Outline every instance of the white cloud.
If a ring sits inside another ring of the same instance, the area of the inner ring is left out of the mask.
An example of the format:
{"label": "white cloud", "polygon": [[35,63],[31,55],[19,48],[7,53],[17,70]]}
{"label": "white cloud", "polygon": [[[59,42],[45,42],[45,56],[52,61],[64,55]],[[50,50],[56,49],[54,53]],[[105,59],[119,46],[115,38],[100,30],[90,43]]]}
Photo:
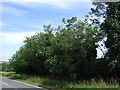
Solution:
{"label": "white cloud", "polygon": [[2,0],[2,2],[90,2],[92,0]]}
{"label": "white cloud", "polygon": [[[15,45],[20,46],[22,45],[24,40],[25,40],[25,37],[29,37],[35,35],[36,32],[24,32],[14,33],[16,32],[12,33],[13,32],[7,33],[9,32],[4,33],[0,32],[0,61],[8,61],[15,52],[16,51],[20,48],[15,47],[15,50],[14,49],[14,45],[17,46]],[[7,44],[8,46],[11,45],[13,46],[9,48],[11,48],[11,50],[13,50],[15,51],[10,51],[10,49],[8,50],[4,49],[7,48],[2,45]]]}
{"label": "white cloud", "polygon": [[[97,58],[104,58],[104,55],[106,54],[107,51],[108,51],[107,49],[103,49],[103,52],[99,48],[96,49],[97,50]],[[104,52],[104,53],[103,52]]]}
{"label": "white cloud", "polygon": [[35,32],[26,32],[22,33],[24,32],[20,33],[4,33],[0,32],[0,39],[1,43],[14,44],[22,44],[25,39],[25,37],[29,37],[35,34]]}
{"label": "white cloud", "polygon": [[97,49],[97,58],[101,58],[103,56],[103,52],[99,49]]}
{"label": "white cloud", "polygon": [[[91,2],[91,0],[9,0],[11,1],[7,0],[1,0],[4,2],[13,2],[13,3],[24,7],[31,8],[40,9],[38,8],[42,6],[39,4],[44,4],[53,6],[59,8],[63,9],[67,9],[70,8],[72,3],[75,2]],[[31,2],[33,3],[30,3]],[[36,3],[35,4],[35,2],[36,2]],[[39,2],[39,3],[38,4],[38,2]]]}
{"label": "white cloud", "polygon": [[106,41],[107,38],[105,38],[101,41],[100,41],[97,43],[96,44],[100,46],[96,49],[97,51],[97,58],[103,58],[106,53],[108,50],[105,46],[104,41]]}
{"label": "white cloud", "polygon": [[63,9],[68,9],[70,6],[68,2],[46,2],[48,3],[44,3],[50,5]]}
{"label": "white cloud", "polygon": [[27,11],[16,8],[8,6],[3,6],[2,11],[3,12],[4,12],[17,16],[21,16],[25,13],[27,12]]}
{"label": "white cloud", "polygon": [[36,28],[41,29],[43,28],[43,26],[35,24],[29,24],[19,23],[15,23],[21,25],[28,27]]}
{"label": "white cloud", "polygon": [[63,9],[68,9],[70,6],[70,2],[62,2],[54,1],[50,1],[46,2],[45,1],[41,2],[31,2],[33,3],[29,2],[13,2],[14,4],[24,7],[28,8],[39,9],[40,8],[42,4],[47,6],[48,5],[52,6]]}
{"label": "white cloud", "polygon": [[6,54],[0,53],[0,61],[9,61],[9,60],[12,55],[8,54]]}
{"label": "white cloud", "polygon": [[8,24],[1,22],[0,23],[0,27],[7,26],[8,26]]}

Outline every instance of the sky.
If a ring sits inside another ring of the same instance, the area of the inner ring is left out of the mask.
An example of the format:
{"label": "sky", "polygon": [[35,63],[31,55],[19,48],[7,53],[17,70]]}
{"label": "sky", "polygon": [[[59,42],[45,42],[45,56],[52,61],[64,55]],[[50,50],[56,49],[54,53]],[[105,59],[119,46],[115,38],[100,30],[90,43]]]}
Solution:
{"label": "sky", "polygon": [[[35,34],[35,32],[44,32],[43,25],[46,25],[51,24],[54,28],[58,26],[58,25],[62,25],[62,19],[64,18],[68,19],[72,17],[77,17],[77,19],[82,20],[85,18],[85,17],[89,12],[92,6],[92,2],[88,0],[83,1],[77,0],[71,1],[73,0],[60,0],[62,1],[56,0],[33,0],[35,1],[29,0],[20,0],[22,1],[16,0],[11,0],[11,2],[7,2],[10,0],[2,0],[4,1],[0,3],[0,41],[0,61],[8,61],[11,57],[20,47],[24,45],[23,41],[25,40],[25,37],[29,37]],[[101,54],[100,50],[99,52],[99,56]]]}

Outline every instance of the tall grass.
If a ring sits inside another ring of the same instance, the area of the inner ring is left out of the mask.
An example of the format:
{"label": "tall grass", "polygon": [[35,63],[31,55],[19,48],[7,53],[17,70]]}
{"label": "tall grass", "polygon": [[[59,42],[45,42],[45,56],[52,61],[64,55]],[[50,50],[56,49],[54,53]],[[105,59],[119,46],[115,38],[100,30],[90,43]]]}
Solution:
{"label": "tall grass", "polygon": [[49,77],[44,77],[34,76],[22,74],[8,73],[3,73],[2,75],[5,77],[9,78],[14,79],[28,83],[41,87],[48,88],[120,88],[119,84],[117,83],[119,82],[108,83],[110,84],[106,83],[103,79],[96,80],[98,79],[91,79],[90,81],[82,80],[84,81],[73,82],[63,81],[47,78]]}

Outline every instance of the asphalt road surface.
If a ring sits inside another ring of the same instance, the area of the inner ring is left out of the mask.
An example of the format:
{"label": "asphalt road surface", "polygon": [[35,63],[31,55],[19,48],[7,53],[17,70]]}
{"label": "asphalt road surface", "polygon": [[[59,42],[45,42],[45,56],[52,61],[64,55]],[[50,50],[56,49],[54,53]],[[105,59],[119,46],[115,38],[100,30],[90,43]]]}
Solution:
{"label": "asphalt road surface", "polygon": [[46,90],[46,89],[32,85],[18,81],[6,78],[0,76],[0,84],[2,88],[2,90]]}

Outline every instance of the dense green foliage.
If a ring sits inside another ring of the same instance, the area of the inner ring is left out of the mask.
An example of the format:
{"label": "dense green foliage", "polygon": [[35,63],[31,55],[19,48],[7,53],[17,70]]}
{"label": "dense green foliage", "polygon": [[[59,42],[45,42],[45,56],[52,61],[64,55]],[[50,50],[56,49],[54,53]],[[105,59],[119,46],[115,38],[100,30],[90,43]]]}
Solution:
{"label": "dense green foliage", "polygon": [[[91,9],[93,11],[89,14],[92,14],[92,16],[96,16],[97,18],[98,19],[94,19],[92,20],[95,25],[97,25],[97,23],[100,27],[101,31],[105,32],[107,39],[105,42],[105,45],[108,49],[108,51],[105,56],[105,60],[109,60],[111,62],[109,63],[110,67],[109,70],[111,70],[111,74],[114,76],[116,76],[116,74],[119,78],[120,74],[119,75],[120,71],[120,2],[104,2],[106,3],[100,2],[96,2],[98,3],[94,3],[92,4],[96,7]],[[104,22],[101,23],[99,19],[100,18],[104,18]]]}
{"label": "dense green foliage", "polygon": [[[93,3],[95,6],[90,13],[93,17],[97,17],[90,19],[93,21],[91,25],[91,27],[87,22],[83,22],[81,21],[76,19],[76,17],[67,20],[63,19],[64,26],[63,27],[59,26],[58,28],[52,28],[51,25],[45,26],[44,25],[45,31],[44,33],[36,33],[35,35],[28,38],[24,41],[24,45],[16,52],[10,60],[10,63],[14,70],[16,72],[20,73],[35,74],[43,76],[48,76],[59,79],[75,80],[78,79],[87,79],[95,77],[104,77],[119,76],[120,68],[120,21],[119,23],[120,17],[120,4],[119,2],[115,3],[100,3],[96,2],[98,3]],[[97,55],[97,51],[96,50],[99,46],[96,44],[104,38],[105,36],[107,38],[105,45],[108,50],[104,57],[100,59],[96,59]],[[104,19],[104,23],[100,21],[101,18]]]}
{"label": "dense green foliage", "polygon": [[80,78],[82,77],[83,78],[92,77],[92,75],[95,75],[95,71],[94,63],[95,65],[99,62],[97,61],[96,60],[97,53],[96,51],[97,45],[96,47],[95,43],[102,39],[102,33],[99,32],[97,27],[87,27],[89,26],[85,23],[80,21],[77,21],[76,17],[71,18],[73,19],[69,19],[67,20],[63,19],[64,25],[64,27],[60,27],[60,26],[56,29],[52,28],[51,25],[45,26],[44,25],[45,31],[45,33],[35,33],[37,34],[33,36],[29,38],[28,38],[24,41],[25,45],[20,48],[19,51],[16,52],[10,60],[10,62],[16,72],[21,73],[28,73],[32,74],[45,75],[60,79],[67,79],[71,80]]}
{"label": "dense green foliage", "polygon": [[9,62],[1,62],[0,65],[0,71],[5,71],[9,72],[13,70]]}

